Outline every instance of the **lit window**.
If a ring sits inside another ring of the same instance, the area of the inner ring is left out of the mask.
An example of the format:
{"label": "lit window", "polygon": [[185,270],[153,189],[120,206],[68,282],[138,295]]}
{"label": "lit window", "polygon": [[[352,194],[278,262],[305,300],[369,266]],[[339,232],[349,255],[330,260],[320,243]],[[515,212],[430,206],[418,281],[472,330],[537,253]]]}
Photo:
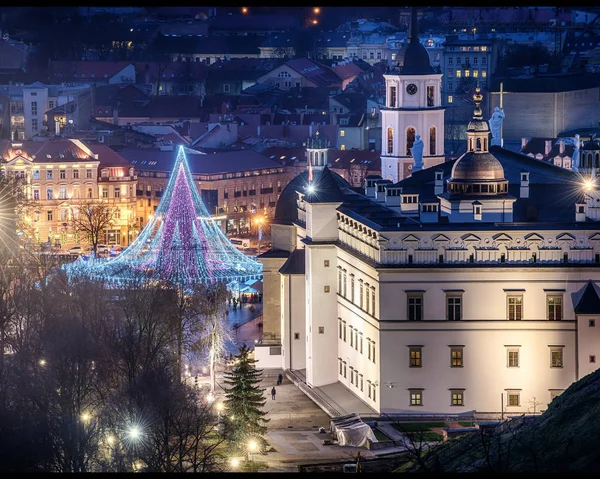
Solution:
{"label": "lit window", "polygon": [[547,295],[547,320],[562,320],[563,315],[562,302],[562,295]]}
{"label": "lit window", "polygon": [[473,72],[473,76],[474,78],[478,78],[479,76],[479,70],[474,70]]}
{"label": "lit window", "polygon": [[563,347],[551,347],[550,352],[550,367],[553,368],[563,368]]}
{"label": "lit window", "polygon": [[451,367],[455,368],[458,367],[463,367],[463,347],[461,346],[452,346],[451,349]]}
{"label": "lit window", "polygon": [[508,310],[508,320],[522,320],[522,303],[523,299],[521,295],[516,296],[508,296],[507,298],[508,306],[507,304]]}
{"label": "lit window", "polygon": [[344,137],[345,135],[345,130],[340,130],[340,137]]}
{"label": "lit window", "polygon": [[482,70],[481,72],[481,76],[484,78],[486,78],[487,74],[487,71],[486,70]]}
{"label": "lit window", "polygon": [[464,391],[462,390],[451,390],[451,402],[452,406],[464,406]]}
{"label": "lit window", "polygon": [[470,70],[465,70],[465,77],[470,77]]}
{"label": "lit window", "polygon": [[418,367],[422,367],[422,347],[420,346],[410,346],[409,349],[409,356],[410,360],[409,365],[411,368]]}
{"label": "lit window", "polygon": [[462,76],[462,71],[460,70],[456,70],[456,78],[461,78]]}
{"label": "lit window", "polygon": [[452,95],[448,95],[448,103],[452,103],[453,101],[453,97]]}
{"label": "lit window", "polygon": [[421,406],[423,405],[422,398],[423,400],[422,394],[422,390],[409,390],[410,396],[410,406]]}
{"label": "lit window", "polygon": [[340,149],[341,151],[345,151],[345,146],[343,143],[341,146],[340,144]]}

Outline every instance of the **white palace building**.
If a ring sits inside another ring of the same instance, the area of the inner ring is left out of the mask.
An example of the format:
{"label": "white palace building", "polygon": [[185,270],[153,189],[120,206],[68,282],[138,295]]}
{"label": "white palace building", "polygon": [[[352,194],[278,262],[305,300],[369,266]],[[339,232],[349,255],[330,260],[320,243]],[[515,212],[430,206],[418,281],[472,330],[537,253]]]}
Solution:
{"label": "white palace building", "polygon": [[[327,145],[317,136],[307,141],[307,157],[312,169],[296,177],[282,192],[272,226],[272,249],[259,257],[264,266],[264,308],[263,345],[255,349],[260,366],[302,371],[310,387],[339,383],[378,413],[460,414],[473,411],[477,414],[520,414],[542,409],[573,382],[595,370],[600,357],[600,193],[586,172],[567,170],[490,144],[490,130],[480,110],[481,95],[475,94],[476,110],[467,130],[467,153],[454,161],[427,161],[427,156],[438,157],[437,147],[428,153],[430,120],[412,123],[425,141],[425,168],[407,175],[405,150],[393,161],[393,154],[381,163],[393,173],[368,178],[364,192],[356,192],[342,177],[329,170],[325,163]],[[386,75],[387,86],[404,84],[403,72]],[[428,72],[421,78],[411,70],[409,84],[426,85]],[[386,117],[406,115],[406,109],[390,107]],[[395,119],[395,128],[407,126],[404,119]],[[382,130],[384,149],[388,134],[384,123]],[[405,65],[412,63],[408,50]],[[419,105],[423,115],[432,115]]]}

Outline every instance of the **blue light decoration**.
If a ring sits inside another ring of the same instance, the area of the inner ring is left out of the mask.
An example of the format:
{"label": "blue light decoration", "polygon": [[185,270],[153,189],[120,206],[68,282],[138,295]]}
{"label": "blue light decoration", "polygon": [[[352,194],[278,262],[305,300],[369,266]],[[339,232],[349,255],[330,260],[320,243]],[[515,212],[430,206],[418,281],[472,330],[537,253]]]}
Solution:
{"label": "blue light decoration", "polygon": [[108,286],[125,287],[139,281],[140,276],[148,281],[159,280],[190,290],[195,284],[222,281],[228,284],[245,282],[250,279],[262,279],[262,264],[244,254],[233,246],[209,214],[194,183],[183,146],[180,146],[170,179],[155,213],[135,240],[117,257],[105,259],[89,257],[86,261],[83,257],[63,266],[69,278],[82,277],[103,280]]}

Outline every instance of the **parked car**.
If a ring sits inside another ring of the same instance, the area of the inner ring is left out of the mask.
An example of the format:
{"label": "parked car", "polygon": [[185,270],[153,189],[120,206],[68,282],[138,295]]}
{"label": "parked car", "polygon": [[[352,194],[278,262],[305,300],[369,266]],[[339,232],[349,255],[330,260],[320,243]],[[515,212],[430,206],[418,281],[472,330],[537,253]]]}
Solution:
{"label": "parked car", "polygon": [[74,255],[76,254],[79,255],[83,254],[83,248],[80,246],[74,246],[68,250],[68,253]]}
{"label": "parked car", "polygon": [[[98,244],[96,250],[97,254],[108,254],[110,251],[110,247],[106,245],[100,244]],[[93,252],[93,246],[90,246],[87,250],[89,253]]]}

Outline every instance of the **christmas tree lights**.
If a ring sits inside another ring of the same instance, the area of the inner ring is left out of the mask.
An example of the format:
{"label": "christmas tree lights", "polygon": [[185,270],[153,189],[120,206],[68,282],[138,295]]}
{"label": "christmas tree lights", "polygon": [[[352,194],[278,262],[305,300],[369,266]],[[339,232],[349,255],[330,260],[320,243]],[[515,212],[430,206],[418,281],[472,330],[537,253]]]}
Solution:
{"label": "christmas tree lights", "polygon": [[117,257],[108,259],[92,258],[87,259],[81,258],[64,266],[69,278],[78,277],[96,278],[118,287],[126,286],[142,277],[146,280],[159,280],[188,289],[196,284],[211,283],[217,281],[232,283],[262,278],[262,265],[234,247],[208,213],[193,180],[183,147],[180,146],[171,176],[157,209],[138,237]]}

